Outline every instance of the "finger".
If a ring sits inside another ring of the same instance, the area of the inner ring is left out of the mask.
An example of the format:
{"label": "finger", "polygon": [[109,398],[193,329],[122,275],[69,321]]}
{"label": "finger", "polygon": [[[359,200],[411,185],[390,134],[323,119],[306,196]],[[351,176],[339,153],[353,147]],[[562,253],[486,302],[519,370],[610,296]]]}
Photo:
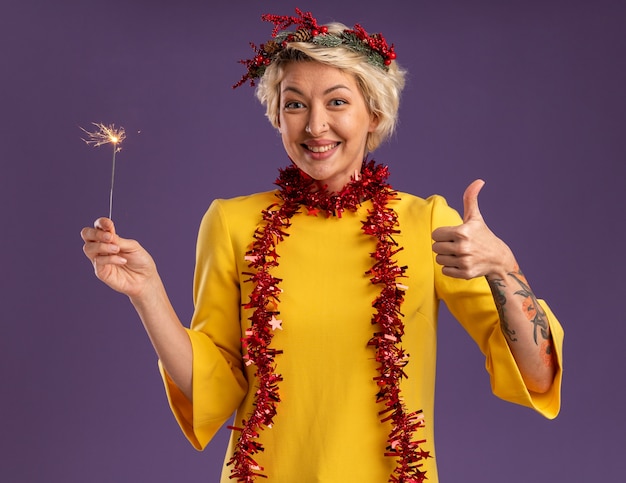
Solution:
{"label": "finger", "polygon": [[449,266],[444,266],[442,269],[442,273],[447,276],[454,278],[469,280],[473,277],[467,273],[467,271],[457,267]]}
{"label": "finger", "polygon": [[98,270],[98,268],[101,268],[107,265],[114,265],[118,266],[125,265],[129,261],[125,258],[117,255],[110,256],[97,256],[92,260],[96,273]]}
{"label": "finger", "polygon": [[86,242],[83,247],[83,250],[86,256],[93,261],[96,257],[101,256],[109,256],[114,255],[120,253],[121,249],[118,245],[110,243],[92,242]]}
{"label": "finger", "polygon": [[113,241],[116,235],[108,231],[104,231],[98,228],[86,227],[82,229],[80,234],[82,239],[87,243],[90,242],[100,242],[109,243]]}
{"label": "finger", "polygon": [[433,243],[432,248],[433,252],[439,255],[455,255],[454,251],[455,247],[454,243],[445,241],[443,242],[437,242]]}
{"label": "finger", "polygon": [[465,223],[472,219],[482,219],[478,204],[478,195],[485,183],[482,179],[477,179],[470,184],[466,189],[463,196],[464,213],[463,222]]}
{"label": "finger", "polygon": [[102,217],[97,219],[94,223],[94,227],[100,230],[114,234],[115,234],[115,226],[112,220],[108,218],[104,217]]}
{"label": "finger", "polygon": [[456,227],[439,227],[432,232],[431,238],[436,242],[453,242],[457,237],[456,233],[457,233]]}
{"label": "finger", "polygon": [[450,254],[446,254],[438,253],[435,258],[436,263],[442,266],[442,267],[446,267],[459,268],[459,262],[458,257]]}

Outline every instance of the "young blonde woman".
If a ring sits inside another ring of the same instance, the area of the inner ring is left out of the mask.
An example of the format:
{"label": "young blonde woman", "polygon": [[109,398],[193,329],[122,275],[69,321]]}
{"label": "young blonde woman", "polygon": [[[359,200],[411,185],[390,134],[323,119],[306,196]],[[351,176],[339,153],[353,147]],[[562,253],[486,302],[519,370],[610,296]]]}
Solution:
{"label": "young blonde woman", "polygon": [[181,324],[169,301],[153,260],[138,242],[119,237],[110,219],[102,218],[82,232],[85,252],[101,281],[130,297],[157,352],[171,408],[188,440],[202,450],[221,426],[235,413],[235,421],[220,481],[255,481],[261,475],[273,482],[379,483],[437,481],[433,420],[437,317],[439,301],[443,301],[484,353],[494,393],[504,399],[533,408],[550,419],[557,415],[560,405],[562,328],[546,304],[536,298],[508,246],[491,232],[482,219],[477,200],[483,181],[474,181],[465,192],[462,218],[439,195],[425,199],[395,191],[387,184],[388,168],[366,158],[394,129],[405,74],[396,62],[394,49],[381,34],[368,34],[359,24],[350,29],[341,24],[320,25],[310,13],[297,10],[295,16],[265,15],[275,26],[271,39],[256,49],[239,84],[257,83],[257,96],[266,107],[269,120],[280,133],[290,165],[278,172],[277,190],[213,202],[202,221],[198,239],[194,291],[195,311],[189,330]]}

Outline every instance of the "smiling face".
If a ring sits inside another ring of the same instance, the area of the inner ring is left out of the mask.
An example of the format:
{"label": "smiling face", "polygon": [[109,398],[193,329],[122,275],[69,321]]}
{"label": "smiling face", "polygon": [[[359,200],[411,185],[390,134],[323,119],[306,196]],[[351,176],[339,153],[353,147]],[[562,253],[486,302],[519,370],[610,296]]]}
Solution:
{"label": "smiling face", "polygon": [[326,186],[329,191],[338,192],[348,183],[355,172],[360,170],[366,151],[367,134],[374,130],[378,122],[376,117],[369,112],[361,91],[354,77],[336,68],[313,61],[291,62],[285,67],[283,79],[280,84],[279,125],[284,147],[291,160],[303,171],[316,180],[320,187]]}

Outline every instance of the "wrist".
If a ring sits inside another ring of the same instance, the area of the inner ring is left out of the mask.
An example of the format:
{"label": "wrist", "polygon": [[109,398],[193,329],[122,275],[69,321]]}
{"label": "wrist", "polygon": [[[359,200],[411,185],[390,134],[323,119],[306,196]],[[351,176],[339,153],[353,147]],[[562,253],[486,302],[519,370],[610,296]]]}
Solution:
{"label": "wrist", "polygon": [[490,271],[485,275],[488,281],[499,280],[504,280],[512,273],[519,273],[519,266],[512,252],[505,244],[503,252],[498,258],[499,263]]}
{"label": "wrist", "polygon": [[138,290],[136,292],[128,294],[129,299],[135,308],[139,311],[154,307],[165,293],[165,288],[157,272],[153,276],[146,280],[142,287]]}

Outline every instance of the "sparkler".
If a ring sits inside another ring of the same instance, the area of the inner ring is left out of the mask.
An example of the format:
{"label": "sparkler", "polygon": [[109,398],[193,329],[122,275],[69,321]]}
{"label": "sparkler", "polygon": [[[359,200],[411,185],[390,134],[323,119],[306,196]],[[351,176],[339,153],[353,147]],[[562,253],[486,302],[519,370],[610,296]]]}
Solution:
{"label": "sparkler", "polygon": [[81,127],[79,128],[86,133],[87,138],[82,140],[87,144],[96,147],[107,144],[112,144],[113,146],[112,168],[110,192],[109,207],[109,219],[111,219],[112,215],[113,193],[114,189],[115,169],[116,153],[121,150],[120,145],[126,136],[125,131],[123,127],[116,128],[114,124],[108,125],[108,126],[101,123],[92,123],[97,129],[97,131],[93,132],[88,131]]}

